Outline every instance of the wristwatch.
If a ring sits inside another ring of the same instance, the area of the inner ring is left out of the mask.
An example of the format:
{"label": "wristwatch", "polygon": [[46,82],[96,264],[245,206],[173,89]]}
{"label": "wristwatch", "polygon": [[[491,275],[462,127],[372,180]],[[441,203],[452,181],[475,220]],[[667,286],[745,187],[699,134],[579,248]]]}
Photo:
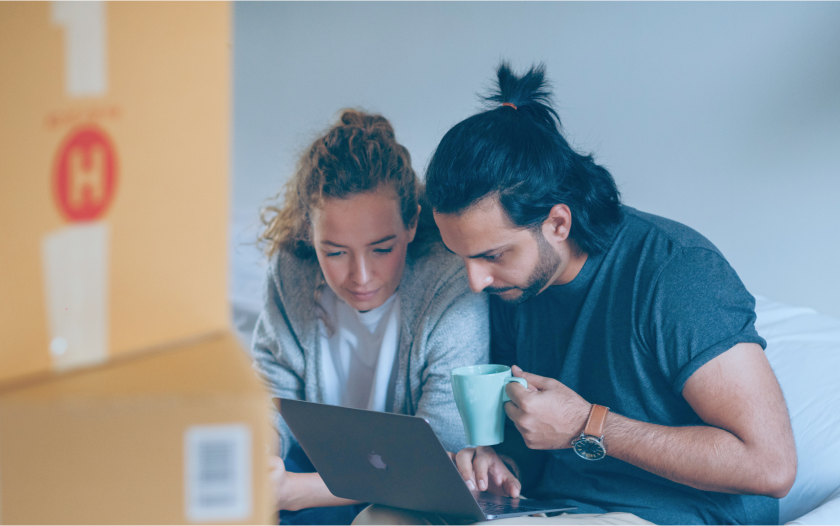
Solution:
{"label": "wristwatch", "polygon": [[579,438],[575,439],[571,443],[576,454],[582,458],[588,460],[600,460],[606,456],[606,450],[603,440],[603,429],[605,421],[609,408],[607,407],[593,404],[584,429]]}

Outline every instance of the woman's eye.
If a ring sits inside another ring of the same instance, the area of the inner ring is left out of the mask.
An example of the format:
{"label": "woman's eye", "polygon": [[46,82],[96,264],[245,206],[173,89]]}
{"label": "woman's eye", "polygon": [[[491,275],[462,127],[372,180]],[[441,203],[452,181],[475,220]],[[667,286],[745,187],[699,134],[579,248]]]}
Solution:
{"label": "woman's eye", "polygon": [[334,252],[328,253],[327,252],[326,257],[335,257],[339,256],[343,254],[343,252],[339,251],[340,252]]}

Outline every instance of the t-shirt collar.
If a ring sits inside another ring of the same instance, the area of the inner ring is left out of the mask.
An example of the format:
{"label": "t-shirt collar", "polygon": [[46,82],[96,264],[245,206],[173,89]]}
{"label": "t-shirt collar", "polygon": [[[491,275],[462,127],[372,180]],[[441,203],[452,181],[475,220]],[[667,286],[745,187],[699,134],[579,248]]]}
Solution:
{"label": "t-shirt collar", "polygon": [[585,289],[591,280],[604,256],[603,253],[596,256],[588,255],[586,260],[583,266],[573,280],[568,283],[561,285],[555,285],[549,286],[546,290],[553,293],[566,294],[572,294]]}

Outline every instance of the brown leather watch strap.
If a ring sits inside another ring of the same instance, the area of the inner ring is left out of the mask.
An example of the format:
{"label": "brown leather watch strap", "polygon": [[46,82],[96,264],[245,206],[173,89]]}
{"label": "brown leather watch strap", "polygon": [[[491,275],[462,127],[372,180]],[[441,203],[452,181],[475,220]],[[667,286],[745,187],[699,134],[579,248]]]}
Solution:
{"label": "brown leather watch strap", "polygon": [[603,437],[603,429],[605,421],[609,408],[607,407],[593,404],[583,432],[586,435],[593,436],[599,438]]}

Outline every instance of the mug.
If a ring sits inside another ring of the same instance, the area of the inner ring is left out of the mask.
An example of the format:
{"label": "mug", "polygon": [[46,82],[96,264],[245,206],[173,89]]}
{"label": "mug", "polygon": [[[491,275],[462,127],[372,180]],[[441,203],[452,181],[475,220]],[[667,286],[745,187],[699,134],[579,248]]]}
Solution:
{"label": "mug", "polygon": [[505,391],[505,386],[511,382],[517,382],[527,388],[527,381],[522,378],[513,377],[510,367],[502,365],[484,364],[456,368],[451,371],[450,375],[455,401],[465,429],[467,443],[472,446],[487,446],[501,443],[504,439],[504,426],[505,420],[504,403],[510,400]]}

